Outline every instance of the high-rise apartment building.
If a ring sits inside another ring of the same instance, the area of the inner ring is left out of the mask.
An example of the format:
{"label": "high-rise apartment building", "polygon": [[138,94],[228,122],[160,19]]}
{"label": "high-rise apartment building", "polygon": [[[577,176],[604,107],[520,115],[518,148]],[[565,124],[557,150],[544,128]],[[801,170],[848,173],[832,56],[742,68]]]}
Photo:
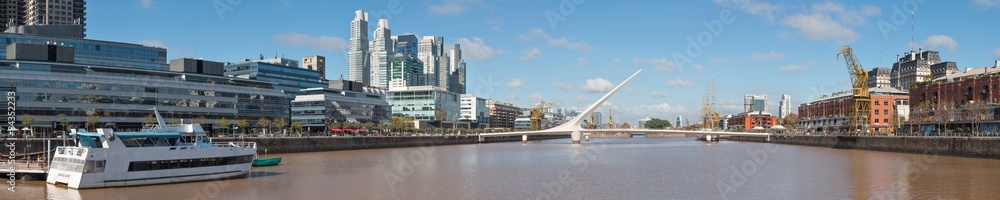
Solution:
{"label": "high-rise apartment building", "polygon": [[395,47],[391,38],[391,32],[389,28],[387,19],[381,18],[378,23],[378,26],[374,32],[370,62],[370,76],[369,78],[372,86],[388,89],[389,80],[388,77],[390,59],[393,52],[392,48]]}
{"label": "high-rise apartment building", "polygon": [[24,13],[25,1],[21,0],[2,0],[0,3],[0,20],[0,29],[5,30],[10,27],[24,24]]}
{"label": "high-rise apartment building", "polygon": [[450,74],[448,80],[449,90],[457,93],[464,94],[466,93],[465,71],[465,62],[462,56],[462,52],[459,44],[454,44],[454,46],[451,50],[450,59]]}
{"label": "high-rise apartment building", "polygon": [[326,78],[325,67],[325,57],[317,55],[312,55],[314,56],[306,56],[302,58],[301,65],[302,68],[313,70],[319,72],[320,77],[320,80],[327,80]]}
{"label": "high-rise apartment building", "polygon": [[791,101],[790,97],[791,96],[787,94],[783,94],[779,105],[779,109],[778,118],[783,118],[789,114],[790,114]]}
{"label": "high-rise apartment building", "polygon": [[366,85],[372,85],[370,81],[370,68],[368,60],[369,58],[369,43],[367,30],[368,24],[368,13],[358,9],[355,13],[355,17],[351,22],[351,29],[349,41],[348,64],[348,80],[362,83]]}
{"label": "high-rise apartment building", "polygon": [[872,70],[868,72],[867,85],[869,88],[876,87],[884,87],[886,88],[891,87],[891,70],[887,68],[877,67],[872,69]]}
{"label": "high-rise apartment building", "polygon": [[25,0],[24,5],[24,25],[70,25],[77,24],[85,26],[86,16],[86,2],[83,0]]}

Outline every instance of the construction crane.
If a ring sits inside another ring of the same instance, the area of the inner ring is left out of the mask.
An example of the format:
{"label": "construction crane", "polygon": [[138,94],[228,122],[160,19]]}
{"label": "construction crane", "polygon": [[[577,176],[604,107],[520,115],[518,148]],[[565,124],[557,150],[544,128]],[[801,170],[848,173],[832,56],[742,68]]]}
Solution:
{"label": "construction crane", "polygon": [[595,127],[595,121],[594,123],[595,118],[592,112],[590,116],[590,120],[591,121],[587,122],[588,126],[588,129],[594,129]]}
{"label": "construction crane", "polygon": [[609,129],[613,129],[614,127],[614,123],[611,111],[611,108],[609,108],[608,113],[609,118],[608,127]]}
{"label": "construction crane", "polygon": [[851,110],[849,110],[847,127],[849,135],[858,135],[869,131],[870,127],[868,125],[871,118],[871,103],[870,94],[867,85],[868,72],[863,67],[854,54],[850,46],[845,45],[838,53],[838,59],[842,54],[845,59],[852,83],[852,97],[850,101]]}
{"label": "construction crane", "polygon": [[715,130],[716,126],[720,119],[720,114],[715,111],[715,97],[714,80],[708,82],[706,86],[706,90],[703,97],[703,107],[701,108],[702,112],[702,124],[703,128],[708,129]]}
{"label": "construction crane", "polygon": [[557,106],[554,104],[543,101],[536,105],[536,107],[531,110],[530,123],[531,121],[531,130],[541,130],[542,128],[542,120],[550,108]]}

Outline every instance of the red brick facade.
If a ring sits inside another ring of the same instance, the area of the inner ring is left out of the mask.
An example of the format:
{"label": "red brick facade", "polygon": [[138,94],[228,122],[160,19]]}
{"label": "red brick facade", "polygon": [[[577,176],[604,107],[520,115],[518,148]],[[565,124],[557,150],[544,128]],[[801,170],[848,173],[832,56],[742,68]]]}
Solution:
{"label": "red brick facade", "polygon": [[[799,120],[798,126],[817,131],[839,131],[844,128],[848,119],[847,115],[851,109],[850,104],[851,95],[843,91],[829,96],[825,96],[815,101],[803,104],[798,107]],[[905,92],[888,88],[870,88],[872,110],[869,125],[874,132],[890,132],[894,131],[894,127],[891,123],[897,112],[895,104],[898,100],[902,100],[909,99]]]}

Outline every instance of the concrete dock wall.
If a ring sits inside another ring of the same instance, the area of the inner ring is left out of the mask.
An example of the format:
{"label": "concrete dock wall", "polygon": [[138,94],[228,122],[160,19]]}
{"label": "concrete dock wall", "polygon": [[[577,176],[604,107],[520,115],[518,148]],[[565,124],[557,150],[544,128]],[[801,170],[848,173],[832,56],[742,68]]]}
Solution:
{"label": "concrete dock wall", "polygon": [[[907,137],[885,136],[771,136],[769,143],[827,147],[843,149],[851,149],[892,152],[938,155],[977,158],[1000,159],[1000,138],[990,137]],[[768,142],[766,137],[758,136],[733,136],[725,138],[728,140],[750,142]]]}
{"label": "concrete dock wall", "polygon": [[[286,153],[366,149],[427,146],[466,144],[474,144],[479,143],[479,136],[411,136],[405,137],[387,136],[385,137],[269,137],[259,138],[255,137],[235,138],[231,137],[213,138],[213,142],[226,142],[235,141],[256,142],[260,153],[266,148],[269,153]],[[63,146],[63,140],[58,138],[41,139],[34,138],[30,139],[8,139],[5,144],[14,143],[15,151],[19,154],[36,152],[44,152],[47,139],[51,141],[52,150],[59,146]],[[521,136],[507,136],[503,137],[485,137],[483,143],[506,142],[521,142]],[[532,140],[567,138],[570,135],[532,135],[527,139]],[[75,146],[74,140],[67,140],[67,146]],[[10,152],[6,149],[4,155]]]}

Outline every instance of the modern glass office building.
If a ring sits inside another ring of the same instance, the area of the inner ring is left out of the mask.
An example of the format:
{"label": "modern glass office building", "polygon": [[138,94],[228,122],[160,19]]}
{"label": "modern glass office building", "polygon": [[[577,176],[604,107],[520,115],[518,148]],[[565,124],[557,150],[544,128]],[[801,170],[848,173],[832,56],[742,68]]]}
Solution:
{"label": "modern glass office building", "polygon": [[291,105],[291,122],[302,122],[304,130],[314,132],[322,132],[329,122],[344,123],[362,123],[371,122],[375,124],[387,124],[391,122],[391,106],[386,100],[386,95],[384,91],[378,88],[366,86],[358,82],[343,80],[331,80],[330,88],[313,88],[301,90],[306,94],[296,96]]}
{"label": "modern glass office building", "polygon": [[[143,46],[144,45],[97,40],[79,38],[59,37],[26,34],[10,33],[0,33],[0,46],[6,46],[14,43],[37,44],[51,44],[65,46],[70,46],[75,48],[75,63],[79,64],[151,70],[162,71],[168,71],[167,54],[167,50],[163,48]],[[6,48],[0,48],[0,59],[6,59]]]}
{"label": "modern glass office building", "polygon": [[112,127],[119,131],[139,129],[151,113],[151,108],[156,107],[167,120],[183,120],[186,124],[203,117],[206,130],[228,128],[213,126],[220,118],[245,119],[252,125],[260,118],[289,118],[289,100],[285,94],[273,88],[272,83],[261,81],[210,75],[164,71],[44,61],[0,60],[0,89],[16,92],[17,114],[22,121],[21,114],[29,114],[37,121],[31,125],[38,132],[48,132],[54,130],[67,130],[59,122],[58,115],[64,114],[66,120],[76,127],[84,127],[88,117],[97,118],[96,127]]}
{"label": "modern glass office building", "polygon": [[225,65],[225,75],[229,77],[234,77],[275,83],[274,88],[282,91],[292,99],[296,95],[306,94],[300,90],[310,88],[317,88],[326,87],[328,84],[320,79],[321,75],[319,71],[298,67],[298,61],[282,58],[275,58],[271,59],[265,59],[254,61],[246,60],[242,62]]}
{"label": "modern glass office building", "polygon": [[388,100],[392,107],[392,113],[410,117],[416,120],[436,120],[436,116],[439,114],[443,116],[445,121],[458,121],[460,114],[460,97],[458,93],[449,92],[442,88],[433,86],[416,86],[414,87],[399,87],[390,89],[388,93]]}

